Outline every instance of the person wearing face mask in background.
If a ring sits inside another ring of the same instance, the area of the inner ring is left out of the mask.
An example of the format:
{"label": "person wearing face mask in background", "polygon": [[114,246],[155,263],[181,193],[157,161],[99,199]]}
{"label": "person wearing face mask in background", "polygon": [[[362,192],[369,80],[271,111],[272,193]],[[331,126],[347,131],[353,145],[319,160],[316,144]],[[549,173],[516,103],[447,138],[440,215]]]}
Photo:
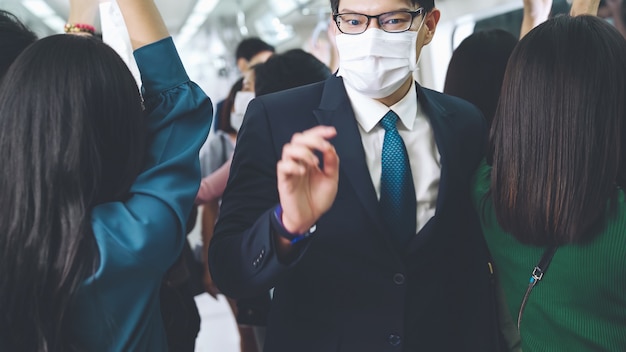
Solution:
{"label": "person wearing face mask in background", "polygon": [[255,93],[252,91],[240,91],[236,93],[232,111],[230,115],[230,124],[234,129],[238,131],[243,123],[243,118],[247,107],[250,101],[255,98]]}
{"label": "person wearing face mask in background", "polygon": [[274,287],[264,352],[361,351],[497,351],[489,258],[470,196],[470,180],[483,155],[487,122],[472,104],[422,87],[413,80],[421,48],[432,40],[441,14],[432,0],[330,0],[339,57],[339,72],[320,83],[255,98],[249,105],[239,135],[215,233],[209,249],[210,273],[221,292],[232,297],[249,297]]}
{"label": "person wearing face mask in background", "polygon": [[[213,228],[218,214],[219,200],[225,188],[232,159],[232,155],[237,137],[237,133],[242,123],[244,114],[248,104],[255,97],[253,79],[255,71],[249,70],[238,80],[233,85],[223,103],[223,107],[217,118],[215,133],[211,134],[200,153],[200,163],[203,178],[195,201],[196,205],[202,205],[201,237],[202,241],[201,251],[197,258],[201,265],[202,279],[202,288],[215,299],[219,291],[213,283],[208,267],[207,250],[213,234]],[[258,350],[253,328],[237,324],[240,337],[240,352],[254,352]],[[227,299],[235,318],[238,313],[236,300]]]}
{"label": "person wearing face mask in background", "polygon": [[[240,41],[235,51],[235,63],[239,73],[245,76],[248,71],[255,65],[264,62],[275,53],[275,48],[257,37],[249,37]],[[221,114],[226,100],[225,99],[220,101],[216,104],[215,115],[215,119],[217,120]],[[214,125],[214,130],[218,130],[218,125]]]}
{"label": "person wearing face mask in background", "polygon": [[248,86],[244,89],[244,76],[234,83],[230,90],[228,95],[224,101],[224,107],[217,118],[216,128],[215,133],[210,135],[200,152],[201,167],[203,178],[214,172],[228,160],[232,154],[239,129],[243,120],[243,115],[248,104],[254,97],[254,90]]}

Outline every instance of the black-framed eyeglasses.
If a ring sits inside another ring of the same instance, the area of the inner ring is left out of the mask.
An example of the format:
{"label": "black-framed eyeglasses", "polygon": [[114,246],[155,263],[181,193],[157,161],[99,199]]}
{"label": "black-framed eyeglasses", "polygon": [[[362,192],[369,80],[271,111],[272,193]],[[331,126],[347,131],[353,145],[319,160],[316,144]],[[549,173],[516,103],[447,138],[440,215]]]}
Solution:
{"label": "black-framed eyeglasses", "polygon": [[377,19],[380,28],[385,32],[396,33],[408,31],[411,27],[414,18],[423,14],[425,9],[423,7],[413,11],[396,11],[383,13],[375,16],[356,13],[345,13],[333,14],[333,19],[341,33],[353,35],[360,34],[366,31],[369,25],[371,19]]}

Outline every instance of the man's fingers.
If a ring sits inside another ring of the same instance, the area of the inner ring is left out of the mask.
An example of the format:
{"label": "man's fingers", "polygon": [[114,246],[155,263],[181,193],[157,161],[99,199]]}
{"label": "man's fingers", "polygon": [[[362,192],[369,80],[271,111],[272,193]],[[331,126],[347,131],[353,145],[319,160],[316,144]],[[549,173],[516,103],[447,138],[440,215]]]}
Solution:
{"label": "man's fingers", "polygon": [[336,131],[334,127],[324,126],[317,126],[303,132],[294,134],[289,144],[298,145],[304,146],[312,150],[318,150],[323,152],[328,149],[331,145],[328,141],[328,139],[332,138],[336,135]]}
{"label": "man's fingers", "polygon": [[300,176],[305,174],[307,169],[304,165],[298,163],[293,161],[280,160],[277,164],[277,174],[279,178],[283,177],[294,176]]}
{"label": "man's fingers", "polygon": [[[294,134],[290,142],[283,147],[281,158],[276,170],[287,175],[301,175],[305,173],[308,168],[318,169],[320,161],[319,158],[315,155],[315,151],[320,151],[323,155],[329,151],[336,154],[332,145],[327,139],[336,136],[336,131],[334,127],[322,126],[317,126],[303,132]],[[333,162],[331,157],[330,162]]]}
{"label": "man's fingers", "polygon": [[314,152],[305,145],[289,143],[283,147],[283,151],[281,159],[285,161],[291,161],[296,163],[305,165],[311,167],[315,167],[319,164],[319,160],[317,156],[313,153]]}
{"label": "man's fingers", "polygon": [[334,176],[338,174],[339,166],[339,158],[334,147],[331,144],[331,148],[330,148],[324,152],[323,151],[324,168],[323,172],[328,176]]}

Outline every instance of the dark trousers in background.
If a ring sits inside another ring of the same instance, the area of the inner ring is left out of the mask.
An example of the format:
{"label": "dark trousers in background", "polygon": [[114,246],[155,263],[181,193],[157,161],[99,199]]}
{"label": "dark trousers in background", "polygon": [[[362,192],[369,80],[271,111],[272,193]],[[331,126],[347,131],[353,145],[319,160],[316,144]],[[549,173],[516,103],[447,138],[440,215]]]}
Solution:
{"label": "dark trousers in background", "polygon": [[195,343],[197,335],[200,329],[200,317],[194,297],[195,296],[188,263],[190,256],[193,257],[188,243],[186,243],[181,256],[168,272],[161,286],[160,295],[160,302],[163,321],[167,337],[169,350],[173,352],[193,352],[195,349]]}

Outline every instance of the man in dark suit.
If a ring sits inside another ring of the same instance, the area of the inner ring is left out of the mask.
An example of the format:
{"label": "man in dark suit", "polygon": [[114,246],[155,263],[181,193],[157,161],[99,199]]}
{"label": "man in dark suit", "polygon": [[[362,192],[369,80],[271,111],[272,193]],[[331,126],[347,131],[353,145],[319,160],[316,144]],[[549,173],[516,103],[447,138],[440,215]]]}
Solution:
{"label": "man in dark suit", "polygon": [[338,73],[324,82],[260,97],[250,103],[239,137],[219,219],[209,251],[211,274],[223,294],[245,298],[275,287],[265,347],[269,352],[456,351],[491,351],[494,327],[490,310],[488,258],[469,195],[470,178],[482,156],[486,135],[485,120],[470,103],[420,87],[412,78],[422,46],[430,43],[440,16],[432,0],[331,0],[340,62]]}

